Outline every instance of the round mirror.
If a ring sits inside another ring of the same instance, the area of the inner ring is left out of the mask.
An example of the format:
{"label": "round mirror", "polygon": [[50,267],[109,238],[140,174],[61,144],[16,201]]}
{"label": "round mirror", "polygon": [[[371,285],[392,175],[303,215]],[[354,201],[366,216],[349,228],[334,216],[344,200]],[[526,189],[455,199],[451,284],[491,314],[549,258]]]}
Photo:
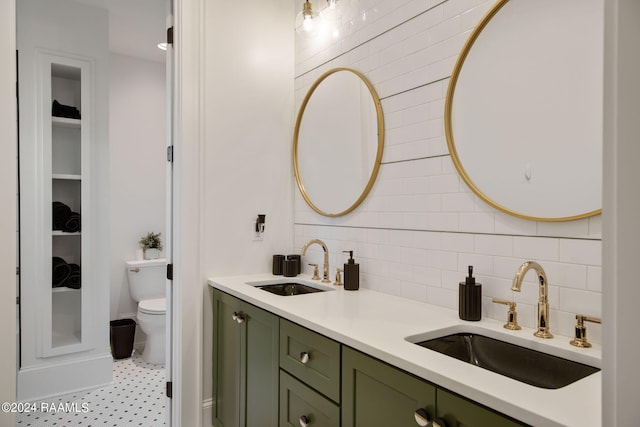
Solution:
{"label": "round mirror", "polygon": [[445,130],[450,153],[458,172],[473,191],[489,204],[514,216],[541,221],[564,221],[582,218],[600,213],[602,204],[602,181],[603,29],[601,0],[501,0],[492,8],[471,35],[459,57],[451,77],[445,105]]}
{"label": "round mirror", "polygon": [[382,157],[384,141],[384,128],[382,110],[378,96],[369,81],[359,72],[345,68],[336,68],[325,73],[316,80],[307,93],[301,105],[296,122],[293,144],[293,156],[295,177],[303,198],[312,209],[322,215],[332,217],[344,215],[352,211],[364,200],[376,179]]}

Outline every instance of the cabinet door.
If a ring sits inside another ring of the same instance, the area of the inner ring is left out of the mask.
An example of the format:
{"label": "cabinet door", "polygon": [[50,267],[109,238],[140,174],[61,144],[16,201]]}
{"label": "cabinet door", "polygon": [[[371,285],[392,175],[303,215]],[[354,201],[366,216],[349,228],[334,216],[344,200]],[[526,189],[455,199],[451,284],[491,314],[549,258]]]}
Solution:
{"label": "cabinet door", "polygon": [[354,427],[358,426],[377,427],[416,427],[415,414],[416,410],[423,409],[431,416],[435,414],[436,390],[434,386],[405,372],[349,348],[343,346],[342,385],[343,389],[342,404],[342,427]]}
{"label": "cabinet door", "polygon": [[245,349],[244,367],[243,371],[244,379],[240,382],[246,384],[244,411],[245,424],[240,424],[249,427],[276,427],[278,422],[278,400],[279,378],[278,354],[279,336],[279,324],[278,317],[268,312],[246,303],[242,303],[241,312],[244,319],[243,342]]}
{"label": "cabinet door", "polygon": [[217,290],[213,290],[213,297],[213,391],[214,399],[213,426],[218,427],[273,427],[277,426],[278,405],[278,317]]}
{"label": "cabinet door", "polygon": [[214,290],[213,295],[213,390],[214,402],[213,425],[217,427],[240,427],[240,423],[241,365],[241,325],[236,321],[236,317],[240,310],[240,301],[220,291]]}
{"label": "cabinet door", "polygon": [[486,426],[499,427],[513,427],[526,425],[517,422],[507,417],[475,403],[446,391],[439,389],[437,391],[437,409],[438,417],[442,417],[446,422],[446,427],[482,427]]}
{"label": "cabinet door", "polygon": [[340,407],[327,398],[285,372],[281,370],[280,375],[280,427],[296,427],[307,424],[310,427],[340,427]]}

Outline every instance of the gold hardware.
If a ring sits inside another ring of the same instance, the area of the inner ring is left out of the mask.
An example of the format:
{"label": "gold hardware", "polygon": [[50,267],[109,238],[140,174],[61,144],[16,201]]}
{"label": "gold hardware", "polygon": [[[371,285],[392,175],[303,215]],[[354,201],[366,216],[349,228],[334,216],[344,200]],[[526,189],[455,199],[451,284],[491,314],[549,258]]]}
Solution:
{"label": "gold hardware", "polygon": [[137,273],[141,270],[140,269],[136,267],[134,268],[130,268],[130,270],[129,271]]}
{"label": "gold hardware", "polygon": [[520,330],[521,328],[517,321],[516,303],[512,301],[508,301],[500,299],[494,298],[493,297],[492,302],[500,304],[507,305],[509,308],[507,315],[508,315],[508,319],[507,323],[502,326],[506,329],[513,330]]}
{"label": "gold hardware", "polygon": [[[326,283],[331,283],[329,276],[329,253],[328,248],[324,242],[318,239],[312,239],[303,246],[301,253],[302,256],[304,256],[308,247],[312,244],[317,244],[321,246],[324,252],[323,278],[322,278],[321,282]],[[311,279],[315,280],[319,279],[316,272],[314,272],[314,277]]]}
{"label": "gold hardware", "polygon": [[522,283],[526,273],[532,268],[537,274],[539,285],[538,321],[537,331],[533,334],[537,337],[544,338],[553,338],[553,335],[549,331],[549,305],[547,297],[548,293],[548,283],[546,275],[543,268],[537,263],[533,261],[527,261],[519,267],[513,280],[512,291],[520,292]]}
{"label": "gold hardware", "polygon": [[336,274],[336,278],[334,283],[332,283],[336,286],[342,286],[343,284],[341,277],[341,273],[343,272],[343,269],[339,268],[337,268]]}
{"label": "gold hardware", "polygon": [[320,280],[320,278],[318,274],[318,264],[315,264],[311,263],[307,265],[309,265],[314,267],[314,270],[312,280]]}
{"label": "gold hardware", "polygon": [[576,316],[577,323],[575,327],[575,337],[570,342],[571,345],[578,347],[587,348],[593,346],[587,340],[586,332],[586,328],[583,322],[587,321],[600,324],[602,319],[590,317],[578,314]]}

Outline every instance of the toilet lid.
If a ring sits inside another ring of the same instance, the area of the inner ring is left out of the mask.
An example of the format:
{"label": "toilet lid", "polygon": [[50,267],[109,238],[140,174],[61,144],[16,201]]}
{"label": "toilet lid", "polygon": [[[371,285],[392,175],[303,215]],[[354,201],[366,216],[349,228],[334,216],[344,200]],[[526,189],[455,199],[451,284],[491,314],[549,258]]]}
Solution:
{"label": "toilet lid", "polygon": [[157,299],[153,299],[140,301],[138,305],[138,310],[143,313],[150,314],[166,314],[166,298],[159,298]]}

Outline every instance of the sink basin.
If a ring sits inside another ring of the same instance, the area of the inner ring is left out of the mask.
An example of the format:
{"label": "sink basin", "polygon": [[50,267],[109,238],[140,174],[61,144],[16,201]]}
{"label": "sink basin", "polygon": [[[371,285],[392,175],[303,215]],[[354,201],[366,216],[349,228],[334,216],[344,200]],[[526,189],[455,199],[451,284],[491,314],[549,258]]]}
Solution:
{"label": "sink basin", "polygon": [[293,282],[288,283],[274,284],[262,285],[256,287],[258,288],[278,295],[285,296],[289,296],[305,294],[325,291],[326,290],[313,287],[304,284]]}
{"label": "sink basin", "polygon": [[335,289],[319,283],[302,279],[274,279],[276,280],[271,280],[252,282],[247,282],[248,285],[252,286],[277,295],[284,296],[291,296],[328,291],[332,291]]}
{"label": "sink basin", "polygon": [[601,369],[502,341],[475,333],[455,333],[441,337],[414,343],[421,346],[457,359],[528,384],[534,386],[547,389],[558,389],[599,371]]}

